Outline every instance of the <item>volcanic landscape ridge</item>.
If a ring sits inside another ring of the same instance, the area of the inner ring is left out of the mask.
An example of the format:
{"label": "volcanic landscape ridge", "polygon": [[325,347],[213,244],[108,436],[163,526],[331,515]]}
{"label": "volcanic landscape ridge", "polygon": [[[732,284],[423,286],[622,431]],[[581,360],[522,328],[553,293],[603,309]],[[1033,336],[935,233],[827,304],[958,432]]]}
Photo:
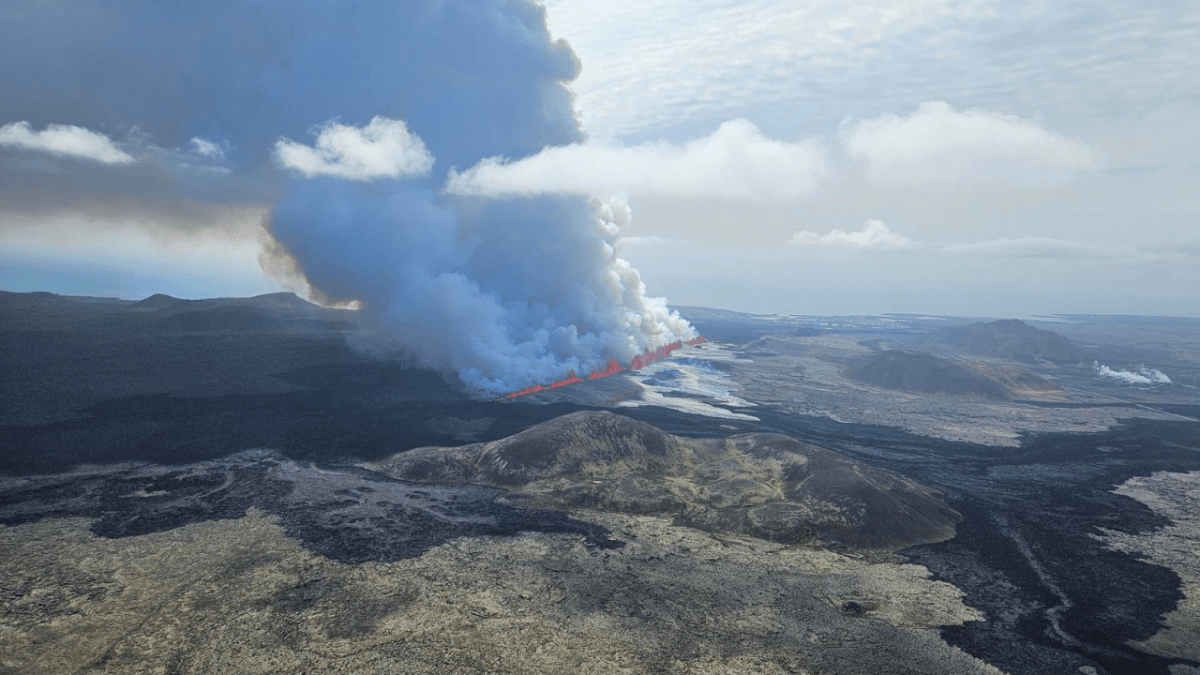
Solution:
{"label": "volcanic landscape ridge", "polygon": [[688,439],[664,433],[656,427],[607,412],[580,412],[560,417],[499,441],[452,448],[419,448],[363,466],[394,478],[428,483],[485,485],[512,490],[502,501],[539,508],[572,509],[584,508],[672,517],[677,524],[714,532],[733,532],[783,543],[889,550],[950,539],[961,516],[944,502],[941,493],[852,460],[836,452],[778,434],[748,434],[716,439]]}
{"label": "volcanic landscape ridge", "polygon": [[958,2],[943,0],[602,3],[583,0],[108,0],[0,0],[0,675],[1200,675],[1200,205],[1192,195],[1200,178],[1200,2]]}
{"label": "volcanic landscape ridge", "polygon": [[[330,672],[369,672],[397,662],[413,673],[574,672],[581,657],[608,672],[989,673],[1194,674],[1197,574],[1190,549],[1200,537],[1192,490],[1199,472],[1200,321],[1082,317],[1013,323],[946,317],[764,317],[691,307],[680,312],[707,341],[671,344],[590,377],[510,398],[481,398],[454,376],[352,348],[366,334],[355,311],[320,308],[289,294],[199,301],[156,296],[141,301],[4,293],[0,302],[0,544],[0,586],[8,612],[0,619],[2,666],[24,674],[147,669],[166,655],[183,672]],[[1112,378],[1091,364],[1122,372],[1159,372],[1162,378]]]}

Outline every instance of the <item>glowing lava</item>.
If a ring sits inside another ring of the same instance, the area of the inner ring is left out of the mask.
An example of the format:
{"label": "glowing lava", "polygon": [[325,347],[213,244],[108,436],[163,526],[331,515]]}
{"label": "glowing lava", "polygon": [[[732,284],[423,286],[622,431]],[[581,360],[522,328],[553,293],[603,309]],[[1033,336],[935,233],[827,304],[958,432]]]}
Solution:
{"label": "glowing lava", "polygon": [[[682,347],[684,343],[680,341],[676,341],[654,350],[646,352],[634,358],[627,368],[621,366],[615,361],[610,361],[605,370],[592,372],[586,379],[591,380],[599,379],[627,370],[637,370],[668,357],[673,351]],[[566,378],[546,385],[534,385],[508,395],[504,398],[510,399],[547,390],[561,387],[585,381],[572,371]],[[689,346],[696,346],[707,341],[702,337],[697,337],[685,343]]]}

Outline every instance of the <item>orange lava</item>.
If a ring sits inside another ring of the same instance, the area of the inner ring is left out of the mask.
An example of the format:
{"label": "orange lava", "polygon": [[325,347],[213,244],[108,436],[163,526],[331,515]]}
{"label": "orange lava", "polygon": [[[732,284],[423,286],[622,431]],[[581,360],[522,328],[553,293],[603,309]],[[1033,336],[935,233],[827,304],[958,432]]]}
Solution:
{"label": "orange lava", "polygon": [[592,380],[609,376],[627,369],[622,367],[614,360],[610,360],[608,367],[602,371],[596,371],[589,375],[587,379]]}
{"label": "orange lava", "polygon": [[[669,357],[672,352],[684,346],[682,341],[676,341],[652,351],[649,351],[634,358],[627,368],[621,366],[615,361],[610,361],[605,370],[592,372],[586,379],[591,380],[599,379],[627,370],[638,370],[662,359]],[[566,378],[546,385],[534,385],[508,395],[503,398],[509,399],[586,381],[572,372]],[[687,342],[687,346],[695,346],[706,342],[705,338],[697,337]]]}

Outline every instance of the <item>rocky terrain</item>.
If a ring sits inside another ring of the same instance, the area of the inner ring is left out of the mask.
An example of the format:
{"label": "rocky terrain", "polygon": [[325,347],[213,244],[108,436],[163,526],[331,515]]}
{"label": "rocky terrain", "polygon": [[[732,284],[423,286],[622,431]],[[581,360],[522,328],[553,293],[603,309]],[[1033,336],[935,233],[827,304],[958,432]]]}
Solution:
{"label": "rocky terrain", "polygon": [[54,518],[0,530],[0,583],[6,610],[0,617],[0,672],[24,675],[123,672],[228,673],[403,673],[439,675],[609,673],[698,675],[749,674],[971,673],[996,675],[1000,672],[940,640],[938,627],[980,619],[952,585],[930,580],[922,566],[864,561],[824,550],[783,546],[753,538],[705,533],[658,517],[589,513],[624,546],[592,551],[577,536],[531,533],[511,537],[459,537],[413,558],[350,565],[313,552],[288,535],[277,519],[252,508],[241,518],[198,522],[159,533],[112,539],[90,533],[86,518]]}
{"label": "rocky terrain", "polygon": [[1169,524],[1150,532],[1132,534],[1110,529],[1103,530],[1103,539],[1111,549],[1144,556],[1178,574],[1183,583],[1184,600],[1166,617],[1163,629],[1147,639],[1138,643],[1138,647],[1159,655],[1200,661],[1200,643],[1196,639],[1200,632],[1200,471],[1185,473],[1158,472],[1151,476],[1132,478],[1117,488],[1114,492],[1141,501],[1156,513],[1170,519]]}
{"label": "rocky terrain", "polygon": [[960,517],[936,491],[820,447],[777,434],[748,434],[716,439],[690,439],[667,434],[650,425],[607,412],[581,412],[560,417],[502,440],[453,448],[419,448],[363,466],[397,479],[447,484],[480,484],[508,489],[503,502],[542,508],[563,509],[585,508],[671,517],[675,523],[717,533],[736,533],[788,544],[835,545],[859,549],[891,549],[949,539]]}
{"label": "rocky terrain", "polygon": [[993,399],[1007,400],[1030,395],[1042,395],[1059,390],[1054,384],[1032,372],[945,359],[921,352],[895,349],[854,359],[846,366],[846,374],[856,381],[896,390],[926,393],[938,393],[974,396]]}
{"label": "rocky terrain", "polygon": [[170,672],[635,673],[999,673],[939,639],[938,628],[983,618],[961,603],[959,591],[889,553],[899,547],[951,538],[960,517],[937,492],[822,448],[770,433],[690,440],[609,412],[579,412],[546,422],[506,439],[460,447],[418,449],[354,468],[305,466],[264,450],[178,467],[124,464],[0,480],[0,580],[6,611],[0,619],[0,673],[135,672],[165,665]]}
{"label": "rocky terrain", "polygon": [[332,363],[349,367],[355,360],[345,347],[346,336],[355,329],[353,312],[320,308],[287,292],[250,298],[183,300],[159,294],[138,302],[104,298],[73,298],[44,293],[0,293],[0,424],[43,424],[74,418],[105,400],[140,395],[212,396],[224,394],[268,395],[302,390],[304,386],[276,376],[297,367]]}
{"label": "rocky terrain", "polygon": [[[508,401],[476,396],[451,379],[393,353],[349,311],[317,308],[290,295],[194,301],[158,296],[139,301],[0,293],[0,673],[116,672],[681,673],[1065,673],[1191,675],[1197,672],[1195,478],[1199,473],[1200,320],[1088,316],[1043,317],[1027,325],[1060,334],[1108,369],[1062,359],[1034,341],[1022,351],[929,345],[926,335],[972,322],[951,316],[785,317],[689,309],[700,330],[712,340],[644,369]],[[921,352],[1002,385],[1007,395],[891,388],[851,378],[847,366],[894,352]]]}
{"label": "rocky terrain", "polygon": [[[741,399],[779,407],[793,414],[831,419],[837,422],[897,427],[927,437],[998,446],[1017,447],[1023,434],[1045,432],[1093,432],[1106,430],[1132,416],[1169,420],[1173,415],[1155,407],[1139,407],[1128,401],[1075,388],[1084,377],[1088,387],[1096,388],[1090,367],[1071,370],[1054,365],[1037,374],[1054,386],[1049,389],[1031,389],[1023,384],[1022,369],[1016,371],[1010,363],[970,361],[971,368],[1004,386],[1013,400],[955,393],[899,390],[858,381],[848,376],[847,364],[872,358],[892,347],[911,350],[908,334],[876,336],[869,342],[854,334],[830,333],[807,337],[778,336],[751,344],[727,375]],[[705,345],[711,351],[737,351],[735,346]]]}

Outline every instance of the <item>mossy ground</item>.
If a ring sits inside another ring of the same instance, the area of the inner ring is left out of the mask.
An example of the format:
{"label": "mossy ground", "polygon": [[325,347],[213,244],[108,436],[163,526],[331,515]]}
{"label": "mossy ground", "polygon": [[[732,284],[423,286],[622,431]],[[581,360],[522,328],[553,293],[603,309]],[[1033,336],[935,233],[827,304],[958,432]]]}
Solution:
{"label": "mossy ground", "polygon": [[96,537],[82,518],[57,518],[0,529],[0,579],[5,609],[0,621],[0,672],[27,675],[46,673],[605,673],[998,673],[938,638],[937,627],[982,618],[961,603],[957,588],[929,580],[924,568],[681,528],[662,518],[586,512],[575,514],[606,526],[627,544],[620,549],[590,551],[578,535],[544,534],[456,539],[409,560],[345,565],[314,553],[286,535],[273,517],[251,508],[243,518],[193,523],[164,532],[114,539]]}

